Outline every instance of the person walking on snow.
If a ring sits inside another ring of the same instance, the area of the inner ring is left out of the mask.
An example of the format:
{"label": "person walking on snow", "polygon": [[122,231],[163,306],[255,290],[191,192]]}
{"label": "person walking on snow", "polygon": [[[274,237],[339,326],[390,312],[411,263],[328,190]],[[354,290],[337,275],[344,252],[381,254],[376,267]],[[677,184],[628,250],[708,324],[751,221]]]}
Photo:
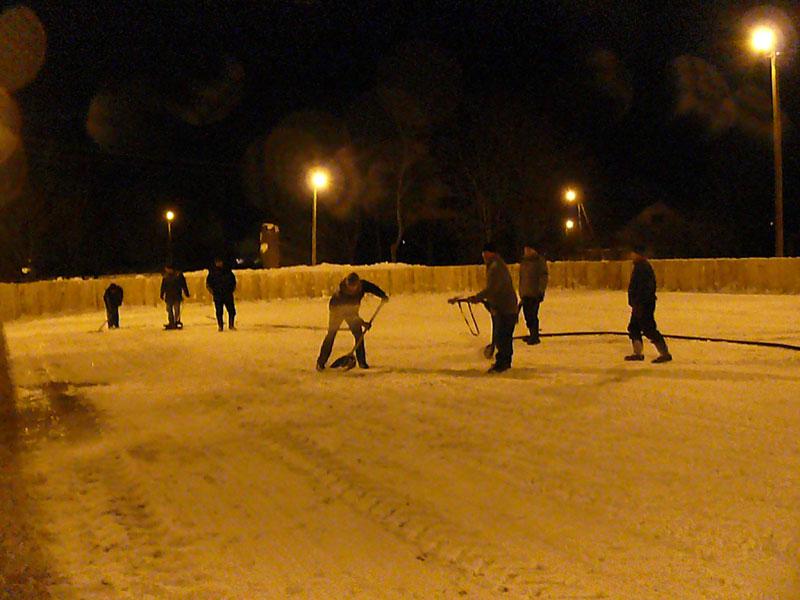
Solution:
{"label": "person walking on snow", "polygon": [[371,326],[358,315],[361,302],[365,294],[369,293],[376,296],[385,302],[389,299],[387,294],[379,287],[373,283],[359,278],[357,274],[353,272],[341,281],[338,290],[334,293],[329,302],[329,320],[327,333],[322,343],[316,365],[318,371],[324,370],[333,348],[334,341],[342,321],[346,321],[351,332],[357,343],[362,340],[356,349],[356,357],[359,367],[363,369],[369,368],[366,359],[365,345],[362,336]]}
{"label": "person walking on snow", "polygon": [[174,269],[172,265],[167,265],[163,274],[160,291],[160,298],[165,302],[168,315],[168,323],[164,329],[180,329],[184,326],[181,321],[181,305],[184,294],[187,299],[190,296],[186,280],[183,273]]}
{"label": "person walking on snow", "polygon": [[214,265],[209,271],[206,280],[206,287],[212,295],[215,308],[216,318],[219,332],[224,330],[223,313],[223,308],[227,310],[229,330],[235,330],[235,318],[236,312],[234,300],[234,292],[236,288],[236,279],[234,274],[230,268],[224,265],[224,261],[220,258],[215,258]]}
{"label": "person walking on snow", "polygon": [[546,259],[538,253],[533,242],[525,244],[523,251],[523,256],[520,262],[519,273],[519,291],[522,309],[526,324],[529,330],[529,335],[524,339],[528,345],[540,344],[539,329],[539,308],[544,299],[548,281],[548,269]]}
{"label": "person walking on snow", "polygon": [[624,357],[626,361],[644,361],[643,348],[643,335],[647,337],[655,346],[660,354],[651,362],[656,363],[663,363],[673,360],[662,334],[658,331],[654,316],[656,305],[656,278],[652,267],[644,255],[644,247],[636,245],[633,250],[631,256],[633,267],[628,289],[628,303],[631,308],[631,316],[627,330],[632,343],[633,353]]}
{"label": "person walking on snow", "polygon": [[465,300],[471,303],[484,303],[491,314],[492,322],[492,346],[498,348],[494,363],[487,372],[492,373],[498,373],[508,370],[511,366],[513,351],[513,334],[518,318],[518,301],[510,273],[506,264],[498,253],[495,245],[490,242],[484,245],[482,255],[486,268],[486,288]]}
{"label": "person walking on snow", "polygon": [[104,293],[103,298],[106,310],[108,328],[119,328],[119,308],[123,302],[123,288],[112,282],[106,289]]}

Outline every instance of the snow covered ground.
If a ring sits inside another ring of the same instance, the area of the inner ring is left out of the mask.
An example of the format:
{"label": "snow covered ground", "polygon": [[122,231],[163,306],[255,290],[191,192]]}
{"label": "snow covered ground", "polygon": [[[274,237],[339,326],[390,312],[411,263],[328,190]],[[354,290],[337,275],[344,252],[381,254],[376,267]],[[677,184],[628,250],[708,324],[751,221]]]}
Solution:
{"label": "snow covered ground", "polygon": [[[474,339],[445,295],[393,296],[368,336],[369,371],[316,373],[313,366],[327,318],[325,299],[241,303],[238,332],[217,333],[210,306],[186,305],[183,331],[162,331],[162,310],[123,308],[120,330],[99,332],[101,313],[12,322],[5,325],[24,433],[19,465],[35,520],[37,542],[53,578],[48,587],[54,598],[331,599],[354,598],[800,598],[800,351],[675,340],[670,343],[675,362],[663,365],[622,362],[630,347],[624,337],[554,337],[533,348],[516,341],[513,370],[489,377],[479,350],[487,341],[488,318],[477,310],[483,335]],[[664,332],[800,343],[800,297],[661,293],[656,317]],[[542,307],[542,332],[625,329],[627,318],[624,292],[552,290]],[[353,338],[342,330],[332,357],[349,350]]]}

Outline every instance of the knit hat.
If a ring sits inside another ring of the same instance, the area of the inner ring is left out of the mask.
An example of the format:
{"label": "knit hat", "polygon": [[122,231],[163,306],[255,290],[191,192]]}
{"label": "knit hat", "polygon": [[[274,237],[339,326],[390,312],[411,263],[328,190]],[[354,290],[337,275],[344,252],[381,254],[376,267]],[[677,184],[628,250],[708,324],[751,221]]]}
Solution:
{"label": "knit hat", "polygon": [[495,243],[490,241],[491,242],[486,242],[483,246],[482,250],[485,252],[490,252],[495,253],[497,252],[497,248]]}

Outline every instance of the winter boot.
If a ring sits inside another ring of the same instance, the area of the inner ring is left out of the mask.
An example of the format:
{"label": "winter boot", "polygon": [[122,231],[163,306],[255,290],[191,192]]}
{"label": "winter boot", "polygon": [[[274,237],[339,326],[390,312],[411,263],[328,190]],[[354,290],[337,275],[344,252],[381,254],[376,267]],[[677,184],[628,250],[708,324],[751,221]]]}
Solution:
{"label": "winter boot", "polygon": [[218,323],[218,331],[221,332],[222,332],[224,328],[223,326],[224,325],[220,323],[219,325]]}
{"label": "winter boot", "polygon": [[659,353],[659,356],[652,360],[653,363],[663,363],[668,362],[672,360],[672,356],[669,352],[666,342],[663,340],[655,344],[657,349]]}
{"label": "winter boot", "polygon": [[643,348],[643,342],[640,340],[632,340],[632,347],[633,351],[632,354],[625,356],[623,360],[630,361],[644,361]]}
{"label": "winter boot", "polygon": [[320,372],[324,370],[325,370],[325,366],[324,362],[320,359],[317,359],[316,364],[316,370]]}
{"label": "winter boot", "polygon": [[511,365],[501,364],[496,362],[488,369],[487,373],[492,374],[497,373],[501,373],[511,368]]}
{"label": "winter boot", "polygon": [[233,318],[230,320],[229,321],[229,330],[233,331],[237,330],[236,329]]}

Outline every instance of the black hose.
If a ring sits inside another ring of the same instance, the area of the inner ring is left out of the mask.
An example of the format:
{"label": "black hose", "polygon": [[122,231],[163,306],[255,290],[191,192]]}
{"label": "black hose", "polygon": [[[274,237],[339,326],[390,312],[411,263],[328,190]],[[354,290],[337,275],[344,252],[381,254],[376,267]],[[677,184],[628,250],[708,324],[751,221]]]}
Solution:
{"label": "black hose", "polygon": [[[796,345],[784,343],[747,340],[741,340],[726,338],[719,338],[702,336],[670,335],[665,334],[664,337],[670,339],[711,342],[775,348],[797,351],[800,351],[800,345]],[[559,337],[599,335],[628,336],[628,332],[600,331],[580,331],[576,332],[566,332],[546,333],[540,334],[540,337]],[[517,336],[513,339],[523,339],[528,336]]]}

